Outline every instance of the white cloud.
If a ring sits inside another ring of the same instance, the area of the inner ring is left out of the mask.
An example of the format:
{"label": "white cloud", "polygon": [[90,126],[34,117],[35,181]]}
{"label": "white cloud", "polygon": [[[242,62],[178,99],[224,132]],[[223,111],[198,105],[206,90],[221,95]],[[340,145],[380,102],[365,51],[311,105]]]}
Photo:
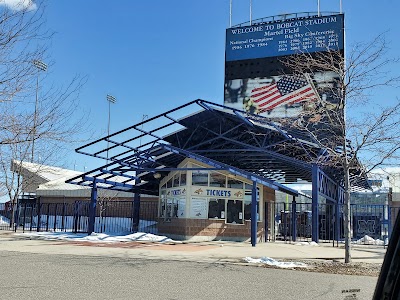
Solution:
{"label": "white cloud", "polygon": [[37,6],[32,0],[0,0],[0,6],[5,6],[13,10],[17,10],[15,11],[26,9],[30,10],[34,10],[38,7]]}

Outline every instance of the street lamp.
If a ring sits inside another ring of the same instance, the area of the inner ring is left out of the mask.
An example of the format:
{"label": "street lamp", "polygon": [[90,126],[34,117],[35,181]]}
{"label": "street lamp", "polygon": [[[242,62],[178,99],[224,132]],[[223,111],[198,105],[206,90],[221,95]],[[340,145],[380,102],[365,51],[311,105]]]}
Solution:
{"label": "street lamp", "polygon": [[36,88],[36,92],[35,107],[33,124],[32,137],[32,145],[31,162],[33,162],[34,158],[34,148],[36,131],[37,113],[38,97],[39,85],[39,81],[40,71],[41,71],[45,72],[47,69],[47,64],[39,60],[33,60],[33,64],[39,71],[37,77]]}
{"label": "street lamp", "polygon": [[[114,96],[107,94],[106,98],[109,104],[108,115],[108,123],[107,140],[110,133],[110,119],[111,103],[115,104],[116,102],[116,98]],[[107,141],[107,163],[108,165],[109,152],[108,147],[109,149],[109,141]]]}

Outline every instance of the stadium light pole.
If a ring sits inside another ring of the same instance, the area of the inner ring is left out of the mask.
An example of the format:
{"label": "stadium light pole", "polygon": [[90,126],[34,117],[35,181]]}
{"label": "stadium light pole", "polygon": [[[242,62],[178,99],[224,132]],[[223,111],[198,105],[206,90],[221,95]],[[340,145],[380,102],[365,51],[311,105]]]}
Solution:
{"label": "stadium light pole", "polygon": [[32,143],[31,162],[35,161],[34,160],[34,148],[36,131],[37,115],[38,97],[39,85],[39,81],[40,73],[41,71],[45,72],[47,69],[47,64],[39,60],[33,60],[33,64],[39,71],[37,75],[36,86],[36,92],[35,107],[33,124],[32,137]]}
{"label": "stadium light pole", "polygon": [[230,29],[232,26],[232,0],[230,0],[230,12],[229,25]]}
{"label": "stadium light pole", "polygon": [[250,26],[252,26],[252,0],[250,0]]}
{"label": "stadium light pole", "polygon": [[[143,123],[146,118],[147,120],[149,116],[147,114],[143,114],[142,119],[141,123],[142,121]],[[140,137],[139,142],[139,147],[141,147],[142,139],[142,137]],[[144,123],[143,125],[142,123],[141,128],[143,130]]]}
{"label": "stadium light pole", "polygon": [[116,98],[113,96],[109,94],[107,94],[106,98],[108,102],[109,105],[108,110],[108,123],[107,140],[107,163],[108,165],[109,153],[109,149],[108,151],[109,145],[108,137],[110,134],[110,126],[111,108],[111,103],[115,104],[116,102]]}

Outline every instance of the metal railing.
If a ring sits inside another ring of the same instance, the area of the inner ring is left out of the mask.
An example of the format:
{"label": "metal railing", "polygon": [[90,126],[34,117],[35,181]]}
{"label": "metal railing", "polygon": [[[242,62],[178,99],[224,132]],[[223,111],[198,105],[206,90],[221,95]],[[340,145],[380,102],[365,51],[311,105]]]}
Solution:
{"label": "metal railing", "polygon": [[[88,232],[89,206],[89,201],[76,201],[71,203],[23,203],[17,206],[13,209],[0,205],[0,229],[4,230],[8,229],[27,231],[39,231],[64,232],[83,233]],[[157,220],[156,222],[158,203],[143,201],[140,205],[139,223],[134,219],[135,213],[134,201],[99,201],[96,207],[95,228],[95,232],[100,233],[132,233],[138,231],[142,231],[148,233],[157,233]],[[15,223],[12,225],[12,214],[13,210]]]}
{"label": "metal railing", "polygon": [[0,230],[11,230],[12,228],[12,206],[8,203],[0,203]]}
{"label": "metal railing", "polygon": [[[76,201],[71,203],[23,203],[14,209],[6,204],[0,202],[0,230],[42,231],[83,233],[88,232],[89,201]],[[140,202],[139,215],[139,221],[134,219],[135,213],[134,201],[111,201],[98,201],[96,209],[95,232],[102,233],[132,233],[137,231],[157,234],[159,230],[158,202]],[[352,204],[350,212],[351,232],[352,242],[356,244],[373,245],[387,245],[397,215],[400,211],[400,207],[371,204]],[[312,242],[312,203],[285,203],[272,203],[274,221],[265,216],[265,223],[274,228],[268,228],[273,236],[268,236],[268,240],[281,240],[287,242]],[[344,242],[343,212],[344,208],[342,204],[319,204],[318,227],[319,242],[330,243],[335,247]],[[211,223],[209,219],[199,220],[194,224],[200,232],[210,231],[210,235],[218,232],[218,237],[225,237],[229,238],[239,234],[239,232],[230,232],[222,220]],[[181,230],[177,227],[187,226],[183,223],[178,225],[170,223],[174,230]],[[241,233],[245,235],[245,227]],[[13,211],[16,213],[12,219]],[[168,225],[163,223],[164,227]]]}
{"label": "metal railing", "polygon": [[[387,245],[395,219],[400,209],[400,207],[390,207],[387,205],[379,205],[351,204],[350,217],[351,229],[350,236],[354,244],[373,245]],[[275,203],[275,239],[290,242],[312,242],[312,204],[310,203]],[[319,242],[330,243],[337,246],[344,242],[344,204],[327,203],[318,205],[318,230]]]}

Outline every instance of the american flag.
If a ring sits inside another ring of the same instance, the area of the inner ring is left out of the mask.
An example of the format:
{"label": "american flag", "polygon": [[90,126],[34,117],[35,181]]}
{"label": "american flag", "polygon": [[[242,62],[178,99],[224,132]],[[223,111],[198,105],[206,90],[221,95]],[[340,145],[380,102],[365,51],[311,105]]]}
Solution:
{"label": "american flag", "polygon": [[289,105],[304,101],[315,101],[318,99],[318,95],[315,91],[310,82],[302,75],[285,75],[275,83],[255,88],[251,92],[251,99],[258,105],[260,112],[270,111],[277,107],[284,105]]}

